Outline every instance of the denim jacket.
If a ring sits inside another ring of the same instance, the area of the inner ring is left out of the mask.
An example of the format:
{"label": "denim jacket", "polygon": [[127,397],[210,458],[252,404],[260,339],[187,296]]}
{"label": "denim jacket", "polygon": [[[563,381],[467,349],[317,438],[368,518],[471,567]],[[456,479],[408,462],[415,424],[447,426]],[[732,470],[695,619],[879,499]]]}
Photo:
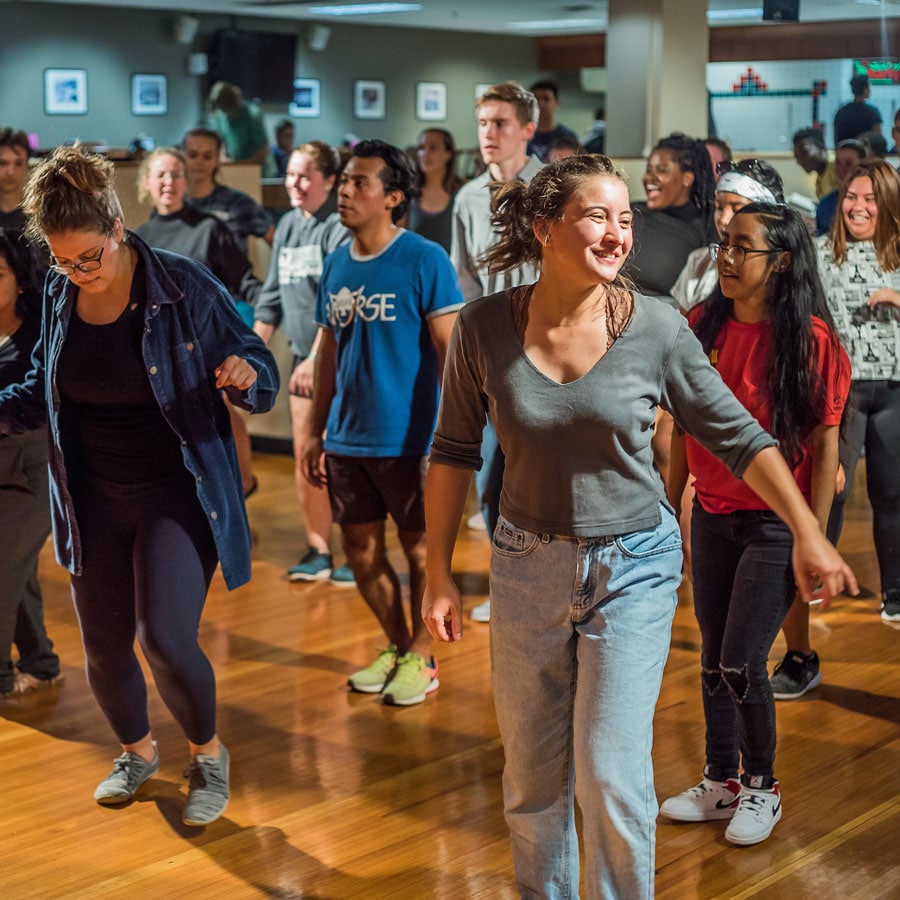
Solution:
{"label": "denim jacket", "polygon": [[[211,527],[226,584],[232,590],[250,579],[250,534],[229,415],[218,394],[214,371],[230,354],[243,358],[257,371],[257,381],[246,391],[226,388],[230,402],[253,413],[271,410],[280,384],[276,362],[261,340],[244,325],[229,294],[204,266],[170,252],[153,250],[131,231],[126,240],[144,262],[148,288],[141,350],[151,386],[165,420],[180,439],[185,467],[195,478],[197,495]],[[51,272],[45,282],[42,333],[32,357],[32,367],[24,383],[0,391],[0,433],[15,433],[39,427],[49,419],[51,508],[57,561],[74,574],[80,574],[82,551],[80,536],[67,479],[60,422],[60,394],[56,383],[57,367],[77,295],[77,287],[64,275]]]}

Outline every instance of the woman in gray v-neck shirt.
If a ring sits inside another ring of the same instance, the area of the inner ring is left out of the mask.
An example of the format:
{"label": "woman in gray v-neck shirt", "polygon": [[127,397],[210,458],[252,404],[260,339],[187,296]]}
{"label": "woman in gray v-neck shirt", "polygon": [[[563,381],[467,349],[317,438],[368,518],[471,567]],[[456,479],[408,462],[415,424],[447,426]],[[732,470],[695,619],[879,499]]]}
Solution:
{"label": "woman in gray v-neck shirt", "polygon": [[575,797],[583,813],[586,897],[652,897],[656,802],[651,765],[652,719],[668,649],[681,567],[679,530],[653,462],[651,440],[657,407],[664,409],[774,508],[795,534],[797,583],[808,586],[810,572],[823,579],[828,594],[854,584],[852,574],[821,533],[772,440],[721,382],[681,315],[658,301],[634,293],[618,274],[633,243],[628,188],[607,157],[578,155],[546,167],[527,185],[513,181],[495,199],[499,242],[485,260],[495,271],[531,262],[542,272],[537,283],[473,301],[462,310],[451,342],[426,488],[427,582],[423,613],[433,637],[447,641],[462,638],[461,599],[451,577],[452,553],[472,470],[479,468],[481,432],[487,415],[494,422],[507,463],[491,563],[493,687],[498,720],[505,748],[504,799],[519,892],[529,896],[577,896],[579,884],[579,854],[574,815]]}

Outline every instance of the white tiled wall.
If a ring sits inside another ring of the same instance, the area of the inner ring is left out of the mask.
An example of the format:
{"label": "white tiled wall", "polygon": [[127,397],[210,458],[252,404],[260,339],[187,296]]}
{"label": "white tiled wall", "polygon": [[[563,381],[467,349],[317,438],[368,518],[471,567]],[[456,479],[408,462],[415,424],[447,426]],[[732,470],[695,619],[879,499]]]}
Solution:
{"label": "white tiled wall", "polygon": [[[765,152],[790,151],[793,132],[812,125],[813,97],[734,97],[712,99],[712,110],[718,135],[727,141],[739,153],[750,151]],[[827,94],[819,99],[819,120],[825,124],[825,138],[830,147],[833,142],[832,122],[836,109],[853,98],[848,84],[853,74],[852,60],[794,61],[793,62],[711,63],[707,65],[707,86],[711,93],[730,92],[749,68],[773,91],[794,90],[811,91],[814,81],[827,81]],[[873,85],[869,102],[878,107],[884,121],[882,131],[891,147],[890,131],[894,114],[900,104],[900,87],[891,85]]]}

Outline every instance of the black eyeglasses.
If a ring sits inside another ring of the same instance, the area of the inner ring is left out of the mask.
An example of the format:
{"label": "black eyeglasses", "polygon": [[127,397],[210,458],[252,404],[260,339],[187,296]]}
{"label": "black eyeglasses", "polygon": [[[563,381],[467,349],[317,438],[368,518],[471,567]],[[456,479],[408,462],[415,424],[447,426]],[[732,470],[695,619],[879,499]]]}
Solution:
{"label": "black eyeglasses", "polygon": [[733,267],[740,268],[744,263],[748,254],[763,254],[770,255],[783,252],[781,249],[758,250],[746,249],[737,245],[725,245],[718,243],[710,243],[708,247],[711,259],[715,262],[719,261],[720,257],[724,257]]}
{"label": "black eyeglasses", "polygon": [[98,270],[102,264],[102,258],[105,247],[105,242],[96,257],[85,259],[80,263],[69,265],[64,265],[55,263],[48,267],[54,271],[66,275],[71,275],[76,271],[87,273]]}

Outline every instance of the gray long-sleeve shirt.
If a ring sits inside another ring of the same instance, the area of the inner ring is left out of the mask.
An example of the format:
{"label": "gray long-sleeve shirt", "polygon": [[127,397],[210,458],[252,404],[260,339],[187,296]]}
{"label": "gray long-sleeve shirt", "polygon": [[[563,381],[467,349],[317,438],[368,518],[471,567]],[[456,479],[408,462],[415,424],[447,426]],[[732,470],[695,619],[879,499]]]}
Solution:
{"label": "gray long-sleeve shirt", "polygon": [[536,532],[575,537],[613,536],[653,527],[659,523],[663,484],[654,463],[651,443],[657,406],[672,412],[677,422],[718,457],[739,477],[759,450],[776,443],[736,399],[709,362],[683,315],[657,300],[636,294],[632,319],[596,366],[576,381],[561,385],[542,373],[526,355],[513,323],[510,290],[469,303],[460,313],[451,341],[444,378],[441,405],[430,457],[432,462],[479,469],[481,436],[486,414],[494,424],[507,461],[499,509],[517,526]]}
{"label": "gray long-sleeve shirt", "polygon": [[308,355],[318,329],[315,319],[316,295],[325,257],[350,239],[350,233],[341,223],[337,212],[324,217],[304,215],[300,210],[292,210],[281,218],[275,232],[269,271],[256,302],[255,319],[274,326],[282,325],[293,353],[301,358]]}
{"label": "gray long-sleeve shirt", "polygon": [[[491,225],[491,185],[493,178],[489,170],[461,187],[456,196],[453,209],[450,256],[457,273],[461,290],[466,301],[498,292],[507,288],[537,281],[536,271],[529,263],[505,273],[490,274],[477,264],[477,260],[497,242],[497,234]],[[525,165],[515,178],[527,183],[544,166],[537,157],[529,156]]]}

